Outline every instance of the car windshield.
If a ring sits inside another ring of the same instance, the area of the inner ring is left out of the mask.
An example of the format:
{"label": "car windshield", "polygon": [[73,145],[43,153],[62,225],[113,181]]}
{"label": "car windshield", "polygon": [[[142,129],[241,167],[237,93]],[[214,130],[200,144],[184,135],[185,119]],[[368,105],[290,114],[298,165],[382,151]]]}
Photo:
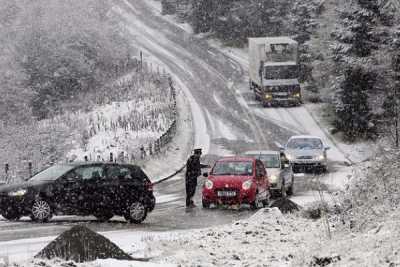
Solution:
{"label": "car windshield", "polygon": [[280,168],[280,160],[279,155],[273,154],[269,155],[265,154],[254,154],[250,155],[249,153],[249,156],[254,157],[261,160],[266,168]]}
{"label": "car windshield", "polygon": [[253,166],[251,161],[231,161],[233,162],[225,161],[220,161],[215,164],[211,174],[214,175],[231,175],[235,176],[252,175],[253,173]]}
{"label": "car windshield", "polygon": [[320,139],[314,138],[296,138],[290,140],[287,145],[287,148],[292,149],[308,150],[317,149],[322,149],[323,147],[322,141]]}
{"label": "car windshield", "polygon": [[62,165],[55,165],[57,166],[53,166],[46,169],[33,176],[29,181],[51,181],[55,180],[66,173],[74,168],[74,166]]}

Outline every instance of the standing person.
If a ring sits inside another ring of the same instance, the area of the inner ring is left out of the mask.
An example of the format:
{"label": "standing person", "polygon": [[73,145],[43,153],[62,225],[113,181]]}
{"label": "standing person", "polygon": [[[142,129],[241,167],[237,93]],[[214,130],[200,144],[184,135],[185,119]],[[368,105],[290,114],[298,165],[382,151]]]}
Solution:
{"label": "standing person", "polygon": [[201,174],[201,168],[206,168],[210,166],[202,164],[200,162],[200,158],[202,154],[202,150],[199,148],[195,149],[194,150],[194,154],[189,157],[186,164],[185,184],[186,186],[186,207],[196,207],[192,199],[193,195],[194,196],[197,185],[197,179]]}

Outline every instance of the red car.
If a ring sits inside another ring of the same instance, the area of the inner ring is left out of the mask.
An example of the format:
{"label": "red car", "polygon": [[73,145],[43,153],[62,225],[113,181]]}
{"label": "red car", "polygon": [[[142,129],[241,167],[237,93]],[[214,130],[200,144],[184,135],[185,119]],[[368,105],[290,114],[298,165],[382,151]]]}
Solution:
{"label": "red car", "polygon": [[209,208],[211,204],[250,204],[251,208],[255,209],[269,204],[270,195],[269,190],[270,185],[268,179],[266,171],[262,162],[258,159],[251,157],[227,157],[219,160],[215,163],[209,175],[207,173],[203,175],[207,178],[203,186],[202,195],[202,204],[204,208]]}

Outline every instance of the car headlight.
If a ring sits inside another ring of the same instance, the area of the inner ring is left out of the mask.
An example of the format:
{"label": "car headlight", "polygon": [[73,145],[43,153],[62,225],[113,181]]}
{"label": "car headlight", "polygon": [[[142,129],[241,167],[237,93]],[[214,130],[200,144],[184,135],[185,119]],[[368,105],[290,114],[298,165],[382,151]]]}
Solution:
{"label": "car headlight", "polygon": [[272,99],[272,94],[265,94],[265,99]]}
{"label": "car headlight", "polygon": [[205,187],[208,189],[212,189],[213,187],[213,182],[211,180],[207,179],[205,182]]}
{"label": "car headlight", "polygon": [[271,175],[269,178],[270,182],[273,183],[277,183],[278,177],[275,175]]}
{"label": "car headlight", "polygon": [[288,160],[292,160],[293,158],[293,156],[289,154],[285,154],[286,159]]}
{"label": "car headlight", "polygon": [[252,185],[252,181],[250,180],[246,180],[248,181],[243,182],[242,186],[243,190],[248,190],[250,189]]}
{"label": "car headlight", "polygon": [[299,98],[301,97],[300,93],[296,93],[292,96]]}
{"label": "car headlight", "polygon": [[22,196],[26,194],[27,190],[23,189],[21,189],[21,190],[9,192],[8,195],[11,196]]}
{"label": "car headlight", "polygon": [[325,158],[325,156],[324,155],[320,155],[318,156],[314,159],[320,160],[324,160]]}

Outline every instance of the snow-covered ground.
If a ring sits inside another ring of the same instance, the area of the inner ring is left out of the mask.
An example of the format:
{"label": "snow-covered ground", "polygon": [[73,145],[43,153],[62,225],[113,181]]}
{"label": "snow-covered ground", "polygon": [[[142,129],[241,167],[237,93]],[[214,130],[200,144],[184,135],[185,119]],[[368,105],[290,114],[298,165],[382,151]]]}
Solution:
{"label": "snow-covered ground", "polygon": [[[289,266],[299,255],[299,250],[307,248],[316,238],[322,241],[326,238],[320,231],[322,227],[321,223],[305,219],[298,215],[283,216],[277,208],[272,209],[262,209],[248,219],[235,222],[229,225],[205,229],[156,233],[140,232],[129,233],[125,231],[121,232],[112,232],[102,233],[109,239],[134,257],[150,258],[150,263],[118,261],[114,260],[98,260],[92,263],[79,264],[78,266],[96,266],[100,267],[117,266],[158,266],[195,266],[257,266],[258,264],[270,266]],[[31,257],[55,237],[20,240],[17,241],[0,242],[1,255],[8,255],[10,262],[15,262],[22,266],[32,266]],[[49,261],[50,266],[62,266],[65,262]],[[36,264],[41,260],[35,260]]]}

